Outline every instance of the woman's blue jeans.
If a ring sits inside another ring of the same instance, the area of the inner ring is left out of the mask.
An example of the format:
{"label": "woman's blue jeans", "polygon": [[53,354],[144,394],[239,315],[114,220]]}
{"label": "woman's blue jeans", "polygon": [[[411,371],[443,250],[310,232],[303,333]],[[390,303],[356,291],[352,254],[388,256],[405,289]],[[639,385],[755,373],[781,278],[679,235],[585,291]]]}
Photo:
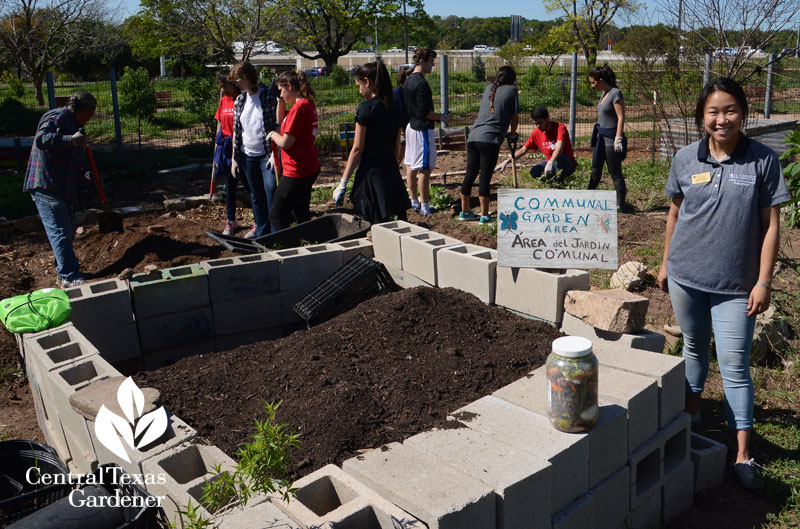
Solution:
{"label": "woman's blue jeans", "polygon": [[675,316],[683,334],[686,381],[686,389],[688,394],[700,394],[703,390],[709,367],[709,347],[713,328],[718,362],[723,381],[725,400],[725,411],[729,428],[737,430],[753,429],[754,388],[750,372],[750,354],[756,317],[747,315],[748,295],[728,295],[709,293],[679,284],[670,278],[668,283],[670,296]]}
{"label": "woman's blue jeans", "polygon": [[269,214],[277,184],[274,168],[269,163],[267,155],[255,157],[244,155],[244,170],[250,190],[252,208],[256,226],[256,237],[271,233],[271,228],[269,221]]}
{"label": "woman's blue jeans", "polygon": [[40,191],[31,191],[31,196],[37,208],[48,238],[54,253],[57,272],[60,277],[71,281],[83,278],[79,269],[79,263],[73,249],[73,242],[75,229],[72,204],[53,194]]}

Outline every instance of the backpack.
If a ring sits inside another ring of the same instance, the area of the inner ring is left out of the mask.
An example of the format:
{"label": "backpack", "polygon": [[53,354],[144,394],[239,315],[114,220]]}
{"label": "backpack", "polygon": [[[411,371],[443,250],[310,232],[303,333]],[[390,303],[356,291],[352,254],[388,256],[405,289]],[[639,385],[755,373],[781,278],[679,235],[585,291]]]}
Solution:
{"label": "backpack", "polygon": [[0,301],[0,320],[10,332],[15,333],[37,332],[59,326],[71,315],[71,307],[67,293],[63,290],[52,288],[47,288],[20,295]]}

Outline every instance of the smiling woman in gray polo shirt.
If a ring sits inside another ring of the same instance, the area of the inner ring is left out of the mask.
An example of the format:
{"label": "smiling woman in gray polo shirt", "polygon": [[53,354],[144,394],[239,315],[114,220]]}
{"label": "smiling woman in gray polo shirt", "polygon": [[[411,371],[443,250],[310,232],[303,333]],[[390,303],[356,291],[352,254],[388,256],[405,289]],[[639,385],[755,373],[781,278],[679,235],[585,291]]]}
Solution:
{"label": "smiling woman in gray polo shirt", "polygon": [[672,200],[667,220],[664,255],[658,281],[660,288],[669,292],[677,321],[683,333],[687,390],[685,410],[693,416],[693,424],[699,423],[700,398],[708,372],[708,354],[713,325],[718,361],[724,384],[725,410],[729,428],[736,432],[737,450],[734,468],[744,487],[754,488],[753,460],[749,453],[749,440],[753,422],[754,389],[749,369],[749,360],[756,315],[767,309],[770,302],[771,279],[778,249],[780,204],[790,199],[777,156],[767,147],[741,133],[741,127],[747,115],[747,100],[741,87],[729,78],[718,78],[706,85],[699,96],[695,114],[697,125],[707,133],[704,138],[680,150],[672,162],[666,193]]}

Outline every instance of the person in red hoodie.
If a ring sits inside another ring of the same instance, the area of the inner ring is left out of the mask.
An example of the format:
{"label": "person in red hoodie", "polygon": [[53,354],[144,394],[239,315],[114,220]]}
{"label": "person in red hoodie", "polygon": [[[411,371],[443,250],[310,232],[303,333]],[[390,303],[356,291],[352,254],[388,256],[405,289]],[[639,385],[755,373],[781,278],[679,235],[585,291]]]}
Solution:
{"label": "person in red hoodie", "polygon": [[[269,219],[274,231],[288,228],[293,221],[300,223],[310,220],[310,203],[312,187],[320,171],[320,164],[315,142],[319,126],[319,120],[314,101],[314,92],[304,72],[287,71],[278,75],[277,82],[280,93],[277,110],[277,120],[280,124],[280,132],[273,132],[267,137],[282,149],[281,163],[283,172],[274,197]],[[286,109],[287,103],[291,107]]]}
{"label": "person in red hoodie", "polygon": [[520,157],[530,150],[539,150],[547,159],[531,168],[531,176],[535,179],[540,178],[543,174],[546,179],[556,177],[556,182],[561,186],[575,171],[577,166],[568,130],[564,124],[550,120],[548,110],[543,106],[537,106],[531,112],[531,117],[536,125],[536,128],[522,147],[515,152],[515,158]]}

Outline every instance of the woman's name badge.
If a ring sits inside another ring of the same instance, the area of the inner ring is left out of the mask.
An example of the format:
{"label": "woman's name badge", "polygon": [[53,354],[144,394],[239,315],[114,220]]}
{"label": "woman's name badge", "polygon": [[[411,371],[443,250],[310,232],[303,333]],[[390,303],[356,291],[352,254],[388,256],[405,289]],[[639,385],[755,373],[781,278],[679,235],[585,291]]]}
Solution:
{"label": "woman's name badge", "polygon": [[691,176],[693,185],[711,182],[711,176],[710,172],[703,172],[705,173],[694,174]]}

